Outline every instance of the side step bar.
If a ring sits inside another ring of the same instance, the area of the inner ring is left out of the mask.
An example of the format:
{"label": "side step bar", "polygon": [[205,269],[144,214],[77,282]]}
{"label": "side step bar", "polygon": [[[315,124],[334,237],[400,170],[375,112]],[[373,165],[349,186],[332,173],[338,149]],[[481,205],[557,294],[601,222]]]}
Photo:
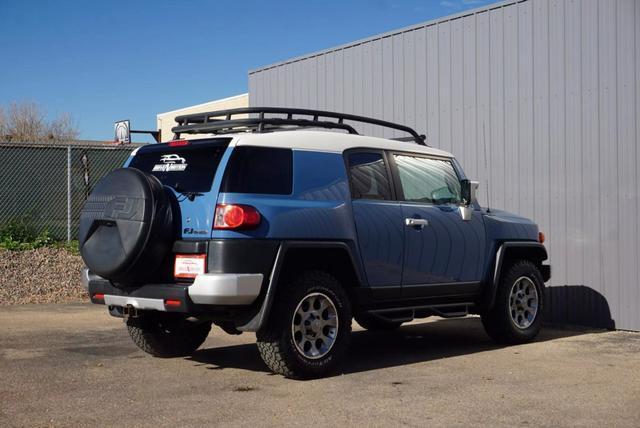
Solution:
{"label": "side step bar", "polygon": [[434,315],[446,318],[454,318],[467,316],[469,312],[469,307],[473,305],[472,303],[454,303],[456,304],[436,305],[430,305],[407,307],[376,309],[365,311],[368,314],[386,321],[395,322],[409,322],[416,318],[425,318]]}

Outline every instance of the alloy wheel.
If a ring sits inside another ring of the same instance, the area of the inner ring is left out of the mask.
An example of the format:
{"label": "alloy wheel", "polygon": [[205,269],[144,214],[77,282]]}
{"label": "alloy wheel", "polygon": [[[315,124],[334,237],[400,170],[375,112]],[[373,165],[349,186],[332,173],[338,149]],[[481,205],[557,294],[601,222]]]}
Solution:
{"label": "alloy wheel", "polygon": [[291,328],[294,343],[299,353],[305,357],[311,359],[318,359],[324,357],[332,348],[337,338],[339,322],[337,311],[335,305],[329,297],[322,293],[311,293],[304,297],[298,305],[293,315]]}
{"label": "alloy wheel", "polygon": [[535,285],[531,279],[526,276],[522,276],[515,281],[511,289],[509,300],[509,310],[512,321],[516,327],[523,330],[528,328],[534,321],[537,315],[539,303],[539,299],[538,292]]}

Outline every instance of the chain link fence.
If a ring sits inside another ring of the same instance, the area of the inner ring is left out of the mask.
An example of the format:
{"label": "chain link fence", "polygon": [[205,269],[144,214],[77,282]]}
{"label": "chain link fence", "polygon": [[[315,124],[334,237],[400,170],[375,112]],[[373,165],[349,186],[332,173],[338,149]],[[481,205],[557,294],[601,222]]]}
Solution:
{"label": "chain link fence", "polygon": [[118,146],[99,143],[92,144],[72,143],[65,145],[53,145],[46,143],[20,143],[0,142],[0,213],[0,228],[13,222],[23,224],[35,233],[47,232],[52,238],[59,240],[72,240],[77,239],[80,211],[93,186],[105,175],[112,170],[122,166],[136,145]]}

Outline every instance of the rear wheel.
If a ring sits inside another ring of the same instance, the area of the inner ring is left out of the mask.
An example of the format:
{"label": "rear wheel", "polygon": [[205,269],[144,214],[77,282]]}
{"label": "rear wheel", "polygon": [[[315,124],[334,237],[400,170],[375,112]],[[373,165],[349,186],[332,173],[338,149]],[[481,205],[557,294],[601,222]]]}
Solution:
{"label": "rear wheel", "polygon": [[354,316],[354,317],[358,324],[367,330],[372,331],[390,331],[398,329],[402,324],[402,322],[397,322],[385,320],[368,314],[359,314]]}
{"label": "rear wheel", "polygon": [[190,356],[205,340],[210,332],[211,322],[197,323],[189,322],[180,317],[173,317],[168,314],[156,313],[149,313],[136,318],[129,318],[126,324],[130,335],[134,343],[145,352],[154,356],[167,358],[172,357]]}
{"label": "rear wheel", "polygon": [[274,303],[267,325],[257,333],[257,344],[263,361],[274,372],[292,378],[313,378],[322,376],[328,373],[340,362],[350,342],[351,324],[351,310],[348,298],[338,281],[326,272],[318,271],[309,271],[297,277],[290,285],[281,289]]}
{"label": "rear wheel", "polygon": [[537,336],[540,330],[542,321],[544,282],[541,273],[535,264],[526,260],[514,262],[503,275],[496,291],[496,300],[493,308],[482,315],[482,321],[486,331],[497,343],[516,344],[529,342]]}

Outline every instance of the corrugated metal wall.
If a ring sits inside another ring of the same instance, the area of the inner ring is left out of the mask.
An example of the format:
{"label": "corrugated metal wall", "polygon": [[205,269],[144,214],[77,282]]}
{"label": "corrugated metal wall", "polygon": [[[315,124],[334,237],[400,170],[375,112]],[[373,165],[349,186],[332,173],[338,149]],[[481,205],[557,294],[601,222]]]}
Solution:
{"label": "corrugated metal wall", "polygon": [[[640,62],[640,0],[529,0],[503,3],[462,15],[452,16],[249,72],[250,105],[306,107],[360,114],[405,123],[426,134],[429,144],[456,153],[469,176],[481,180],[482,201],[535,219],[546,234],[553,271],[548,310],[555,321],[610,326],[613,320],[616,328],[640,330],[639,242],[640,236],[639,168]],[[392,136],[386,131],[361,127],[365,133]]]}

